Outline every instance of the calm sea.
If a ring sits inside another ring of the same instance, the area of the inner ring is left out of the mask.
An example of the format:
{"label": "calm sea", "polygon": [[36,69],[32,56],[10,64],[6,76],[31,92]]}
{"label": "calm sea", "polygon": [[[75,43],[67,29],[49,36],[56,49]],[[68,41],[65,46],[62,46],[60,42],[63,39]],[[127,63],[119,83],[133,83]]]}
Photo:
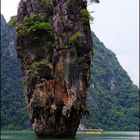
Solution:
{"label": "calm sea", "polygon": [[[75,138],[76,139],[66,139],[69,140],[139,140],[139,132],[128,132],[124,131],[126,132],[120,131],[122,132],[106,132],[103,134],[99,135],[83,134],[77,134]],[[37,138],[33,131],[28,130],[16,131],[9,131],[5,130],[7,131],[1,131],[1,140],[45,140],[45,139],[41,139]],[[65,139],[46,139],[48,140],[67,140]]]}

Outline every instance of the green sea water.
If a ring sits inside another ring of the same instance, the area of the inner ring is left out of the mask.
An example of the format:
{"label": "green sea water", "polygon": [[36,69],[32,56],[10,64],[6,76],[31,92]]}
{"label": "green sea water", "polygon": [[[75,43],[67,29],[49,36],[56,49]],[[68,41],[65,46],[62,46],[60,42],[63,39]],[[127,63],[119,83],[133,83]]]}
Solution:
{"label": "green sea water", "polygon": [[1,133],[1,140],[139,140],[139,132],[125,132],[127,131],[123,132],[124,131],[117,132],[119,131],[115,132],[116,131],[112,132],[106,132],[103,134],[98,135],[84,134],[77,134],[75,138],[76,139],[46,139],[42,138],[44,139],[37,138],[33,131],[29,130],[15,131],[2,130]]}

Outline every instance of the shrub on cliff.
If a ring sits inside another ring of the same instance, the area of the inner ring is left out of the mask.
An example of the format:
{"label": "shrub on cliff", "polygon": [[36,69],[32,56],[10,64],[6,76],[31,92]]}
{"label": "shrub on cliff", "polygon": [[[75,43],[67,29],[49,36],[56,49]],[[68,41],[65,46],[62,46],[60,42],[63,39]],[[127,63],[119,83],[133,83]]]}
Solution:
{"label": "shrub on cliff", "polygon": [[34,32],[38,32],[43,31],[50,32],[51,34],[52,30],[52,26],[49,20],[46,15],[42,14],[37,14],[39,15],[34,15],[30,17],[25,17],[22,23],[20,23],[17,27],[17,37],[21,38],[29,34],[32,34]]}
{"label": "shrub on cliff", "polygon": [[15,27],[16,23],[16,17],[13,17],[10,21],[9,23],[11,27]]}

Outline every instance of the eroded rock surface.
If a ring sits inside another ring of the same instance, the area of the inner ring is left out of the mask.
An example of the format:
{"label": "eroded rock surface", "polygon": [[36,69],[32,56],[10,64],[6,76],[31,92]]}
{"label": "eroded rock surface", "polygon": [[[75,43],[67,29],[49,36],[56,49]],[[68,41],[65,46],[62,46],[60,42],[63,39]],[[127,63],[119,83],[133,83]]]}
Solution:
{"label": "eroded rock surface", "polygon": [[92,44],[91,33],[89,23],[89,19],[90,17],[88,11],[86,10],[87,4],[85,1],[81,0],[22,0],[19,4],[16,27],[17,37],[17,48],[18,56],[21,60],[21,63],[24,76],[25,90],[25,94],[27,102],[30,119],[34,130],[38,136],[43,137],[74,137],[78,128],[80,121],[81,117],[87,115],[88,111],[86,107],[86,91],[88,87],[88,82],[90,75],[90,68],[92,53]]}

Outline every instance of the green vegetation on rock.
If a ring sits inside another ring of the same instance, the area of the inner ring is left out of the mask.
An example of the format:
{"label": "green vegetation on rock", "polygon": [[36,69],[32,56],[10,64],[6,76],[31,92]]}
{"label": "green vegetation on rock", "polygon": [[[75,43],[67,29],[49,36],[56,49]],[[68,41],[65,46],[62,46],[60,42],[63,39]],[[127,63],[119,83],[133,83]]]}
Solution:
{"label": "green vegetation on rock", "polygon": [[9,23],[11,27],[15,27],[16,23],[16,17],[13,17],[10,21]]}
{"label": "green vegetation on rock", "polygon": [[47,67],[49,67],[51,70],[53,66],[50,64],[49,66],[46,62],[46,60],[39,60],[41,61],[36,61],[31,64],[29,68],[30,72],[31,71],[43,72],[41,71],[43,70]]}
{"label": "green vegetation on rock", "polygon": [[69,10],[70,9],[75,10],[76,6],[76,0],[69,0],[68,3]]}
{"label": "green vegetation on rock", "polygon": [[84,35],[80,32],[76,32],[76,33],[72,35],[69,39],[69,43],[73,45],[75,45],[79,38],[80,38]]}
{"label": "green vegetation on rock", "polygon": [[25,17],[22,23],[18,25],[17,30],[17,35],[18,37],[22,37],[30,33],[36,32],[39,31],[43,31],[52,32],[53,28],[52,30],[52,26],[48,19],[46,15],[42,14],[37,14],[39,15],[34,15],[30,17]]}
{"label": "green vegetation on rock", "polygon": [[53,4],[52,0],[41,0],[41,6],[44,8],[52,6]]}
{"label": "green vegetation on rock", "polygon": [[81,21],[85,24],[87,24],[89,22],[90,18],[90,14],[88,10],[86,9],[81,9],[80,14]]}

